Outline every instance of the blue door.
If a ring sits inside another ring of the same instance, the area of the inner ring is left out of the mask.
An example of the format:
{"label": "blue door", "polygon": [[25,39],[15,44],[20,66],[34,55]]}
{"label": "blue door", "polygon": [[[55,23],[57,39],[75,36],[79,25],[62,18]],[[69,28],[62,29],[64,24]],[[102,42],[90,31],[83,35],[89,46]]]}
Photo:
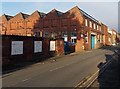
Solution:
{"label": "blue door", "polygon": [[91,35],[91,49],[94,49],[95,47],[95,36],[93,35]]}

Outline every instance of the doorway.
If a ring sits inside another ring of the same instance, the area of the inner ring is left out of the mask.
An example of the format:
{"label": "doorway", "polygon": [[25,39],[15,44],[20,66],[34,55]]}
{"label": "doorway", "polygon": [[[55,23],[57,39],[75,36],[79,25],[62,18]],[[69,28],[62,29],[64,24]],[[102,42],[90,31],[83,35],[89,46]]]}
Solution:
{"label": "doorway", "polygon": [[91,49],[94,49],[95,47],[95,35],[91,35]]}

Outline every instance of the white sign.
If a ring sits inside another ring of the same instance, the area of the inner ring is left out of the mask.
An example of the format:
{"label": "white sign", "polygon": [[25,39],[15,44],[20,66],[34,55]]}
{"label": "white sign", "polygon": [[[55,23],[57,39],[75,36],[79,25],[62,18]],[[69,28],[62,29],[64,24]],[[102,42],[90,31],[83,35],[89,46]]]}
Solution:
{"label": "white sign", "polygon": [[11,47],[12,45],[11,51],[11,55],[14,55],[23,54],[23,41],[12,41]]}
{"label": "white sign", "polygon": [[55,41],[50,41],[50,51],[55,51]]}
{"label": "white sign", "polygon": [[35,54],[37,52],[42,52],[42,41],[34,41],[34,50]]}

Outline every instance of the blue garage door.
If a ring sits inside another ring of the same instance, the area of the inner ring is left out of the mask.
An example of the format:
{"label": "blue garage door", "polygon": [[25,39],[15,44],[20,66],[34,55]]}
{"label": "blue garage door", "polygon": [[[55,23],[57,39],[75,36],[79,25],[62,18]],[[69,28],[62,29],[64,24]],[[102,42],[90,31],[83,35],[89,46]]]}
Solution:
{"label": "blue garage door", "polygon": [[91,49],[94,49],[95,47],[95,35],[91,35]]}

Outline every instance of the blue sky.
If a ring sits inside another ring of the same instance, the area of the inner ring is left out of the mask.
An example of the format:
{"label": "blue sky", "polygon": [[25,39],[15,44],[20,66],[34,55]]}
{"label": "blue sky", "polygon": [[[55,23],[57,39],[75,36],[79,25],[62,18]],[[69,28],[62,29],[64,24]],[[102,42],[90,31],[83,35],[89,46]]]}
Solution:
{"label": "blue sky", "polygon": [[55,8],[56,9],[60,11],[65,12],[75,6],[77,6],[88,13],[89,14],[94,17],[100,21],[104,23],[111,28],[116,28],[114,29],[118,30],[118,3],[116,2],[2,2],[2,13],[0,14],[6,13],[4,14],[13,15],[13,16],[20,12],[27,13],[27,14],[31,14],[36,10],[40,10],[38,11],[47,13],[51,11],[51,10]]}

